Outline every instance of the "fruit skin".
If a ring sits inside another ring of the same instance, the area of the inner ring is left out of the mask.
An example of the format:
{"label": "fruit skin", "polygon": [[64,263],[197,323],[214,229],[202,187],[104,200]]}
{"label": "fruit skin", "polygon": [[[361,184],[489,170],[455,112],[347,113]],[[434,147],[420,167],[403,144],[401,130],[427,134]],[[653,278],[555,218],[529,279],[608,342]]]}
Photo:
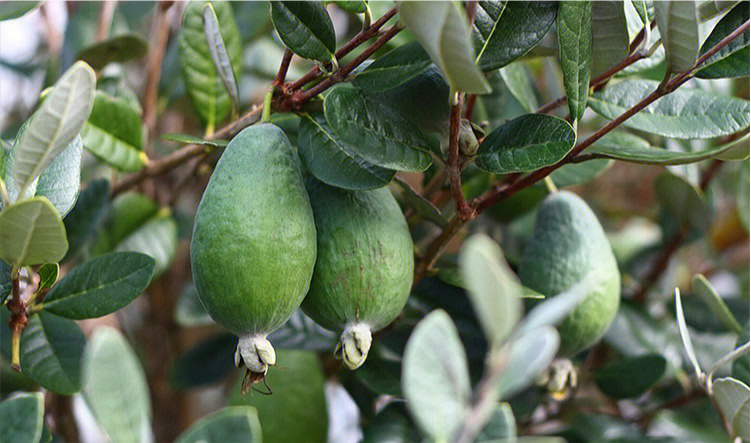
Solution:
{"label": "fruit skin", "polygon": [[387,188],[368,191],[349,191],[329,186],[311,177],[306,177],[306,183],[314,213],[317,231],[318,254],[310,290],[302,305],[303,310],[320,325],[331,330],[343,330],[342,337],[335,353],[341,356],[346,366],[353,370],[364,362],[371,342],[371,332],[380,330],[398,316],[406,303],[412,285],[414,265],[413,245],[407,224],[399,206]]}
{"label": "fruit skin", "polygon": [[560,191],[546,198],[538,209],[533,237],[525,249],[520,266],[520,279],[524,285],[549,297],[559,294],[586,277],[592,283],[586,286],[590,291],[584,300],[558,327],[561,337],[559,355],[570,356],[591,346],[603,336],[614,319],[620,304],[620,275],[613,252],[598,219],[585,202],[575,194],[565,191]]}
{"label": "fruit skin", "polygon": [[193,276],[199,298],[214,321],[241,337],[235,364],[243,362],[255,373],[265,373],[267,366],[275,364],[274,350],[265,338],[267,334],[280,327],[300,305],[309,287],[316,256],[316,234],[312,212],[296,154],[282,130],[271,124],[260,124],[245,129],[231,141],[220,159],[198,206],[191,245],[191,261]]}

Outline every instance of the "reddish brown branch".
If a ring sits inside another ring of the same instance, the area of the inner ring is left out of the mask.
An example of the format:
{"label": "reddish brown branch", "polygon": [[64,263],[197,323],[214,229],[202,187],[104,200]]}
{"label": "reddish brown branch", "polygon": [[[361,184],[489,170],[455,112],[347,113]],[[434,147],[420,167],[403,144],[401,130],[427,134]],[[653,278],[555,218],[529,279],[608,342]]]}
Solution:
{"label": "reddish brown branch", "polygon": [[290,64],[293,55],[292,51],[288,48],[286,48],[280,65],[278,73],[273,83],[277,87],[281,85],[285,82],[286,77]]}
{"label": "reddish brown branch", "polygon": [[151,32],[151,38],[152,44],[147,58],[146,71],[146,80],[143,92],[143,120],[147,127],[149,135],[153,134],[156,126],[156,122],[158,91],[159,82],[161,77],[163,60],[170,32],[170,24],[167,16],[172,2],[161,1],[157,6]]}
{"label": "reddish brown branch", "polygon": [[473,211],[465,199],[462,188],[461,179],[461,162],[459,150],[459,138],[461,114],[464,93],[458,93],[455,104],[451,106],[448,157],[448,162],[446,167],[452,192],[456,205],[457,214],[465,222],[473,218]]}

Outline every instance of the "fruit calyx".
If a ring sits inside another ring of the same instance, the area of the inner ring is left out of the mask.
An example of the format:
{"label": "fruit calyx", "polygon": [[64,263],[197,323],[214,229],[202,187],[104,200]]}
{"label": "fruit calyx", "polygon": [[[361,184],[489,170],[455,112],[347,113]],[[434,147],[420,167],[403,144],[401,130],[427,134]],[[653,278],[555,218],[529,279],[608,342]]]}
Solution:
{"label": "fruit calyx", "polygon": [[372,334],[368,325],[361,323],[356,323],[347,326],[342,333],[339,342],[334,351],[335,356],[343,361],[344,365],[349,369],[354,370],[361,366],[367,357],[372,341]]}
{"label": "fruit calyx", "polygon": [[244,395],[253,383],[264,380],[269,366],[274,366],[276,361],[276,355],[273,347],[266,337],[261,335],[248,335],[240,337],[235,354],[235,365],[239,368],[243,363],[246,367],[247,371],[244,378],[242,391]]}

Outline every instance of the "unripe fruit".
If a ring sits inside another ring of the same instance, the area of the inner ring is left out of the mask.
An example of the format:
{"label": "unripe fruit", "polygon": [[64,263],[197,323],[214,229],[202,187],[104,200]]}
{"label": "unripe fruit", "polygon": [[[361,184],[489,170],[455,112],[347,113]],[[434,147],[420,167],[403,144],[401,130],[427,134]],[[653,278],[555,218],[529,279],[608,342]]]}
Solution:
{"label": "unripe fruit", "polygon": [[588,282],[586,298],[558,327],[561,337],[560,356],[570,356],[591,346],[603,336],[615,318],[620,302],[620,275],[613,252],[598,219],[585,202],[575,194],[565,191],[560,191],[546,198],[540,206],[537,214],[533,237],[525,249],[520,266],[520,279],[524,285],[549,297],[559,294],[585,278]]}
{"label": "unripe fruit", "polygon": [[397,317],[406,303],[412,285],[414,264],[413,245],[406,221],[397,203],[387,188],[368,191],[348,191],[328,186],[310,177],[306,179],[317,230],[318,254],[310,290],[302,306],[303,310],[319,324],[329,329],[343,331],[335,352],[349,369],[356,369],[365,361],[372,341],[371,333],[384,327]]}
{"label": "unripe fruit", "polygon": [[316,256],[316,236],[312,210],[303,183],[300,167],[294,151],[283,131],[272,124],[261,124],[244,129],[230,142],[218,163],[197,210],[191,246],[191,261],[193,276],[199,298],[209,314],[215,321],[240,337],[235,359],[237,367],[242,363],[248,367],[251,382],[262,378],[270,365],[275,365],[275,351],[266,338],[268,334],[281,326],[300,305],[309,287]]}

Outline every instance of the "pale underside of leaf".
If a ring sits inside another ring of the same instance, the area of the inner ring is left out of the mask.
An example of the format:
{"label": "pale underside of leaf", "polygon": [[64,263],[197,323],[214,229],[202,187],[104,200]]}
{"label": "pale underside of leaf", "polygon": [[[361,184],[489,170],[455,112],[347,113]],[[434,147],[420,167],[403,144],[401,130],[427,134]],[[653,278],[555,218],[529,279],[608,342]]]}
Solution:
{"label": "pale underside of leaf", "polygon": [[220,25],[212,4],[208,2],[203,9],[203,18],[204,30],[210,54],[220,78],[236,109],[239,105],[239,93],[231,59],[229,55],[220,30]]}
{"label": "pale underside of leaf", "polygon": [[657,24],[662,40],[666,55],[668,74],[689,70],[695,64],[699,46],[699,34],[698,23],[695,1],[654,1],[654,7]]}
{"label": "pale underside of leaf", "polygon": [[629,45],[629,38],[623,1],[599,0],[592,3],[592,19],[591,23],[592,31],[592,59],[591,74],[592,78],[596,78],[627,57]]}

